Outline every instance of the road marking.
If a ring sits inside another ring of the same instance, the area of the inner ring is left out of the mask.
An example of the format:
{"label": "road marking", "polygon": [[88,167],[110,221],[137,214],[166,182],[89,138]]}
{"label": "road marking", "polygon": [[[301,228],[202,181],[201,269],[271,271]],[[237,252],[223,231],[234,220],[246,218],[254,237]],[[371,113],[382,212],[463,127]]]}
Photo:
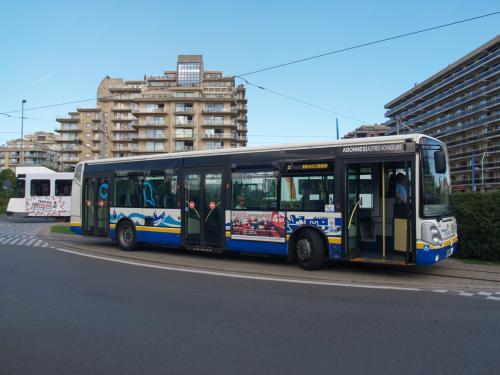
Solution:
{"label": "road marking", "polygon": [[461,291],[459,291],[458,295],[462,296],[466,296],[469,297],[474,295],[474,293],[465,292]]}
{"label": "road marking", "polygon": [[124,264],[149,268],[198,274],[227,277],[233,278],[288,283],[314,285],[347,287],[369,289],[391,290],[406,291],[420,291],[423,289],[417,288],[376,285],[364,284],[341,283],[335,282],[329,282],[306,280],[298,280],[285,278],[281,278],[261,276],[256,276],[236,274],[225,272],[208,271],[204,270],[198,270],[180,267],[155,265],[151,264],[125,260],[83,253],[71,250],[53,247],[54,250],[85,257],[97,259]]}
{"label": "road marking", "polygon": [[494,294],[491,292],[479,292],[476,294],[484,296],[490,296]]}
{"label": "road marking", "polygon": [[489,297],[486,297],[486,299],[491,300],[500,301],[500,297],[491,296],[487,296]]}
{"label": "road marking", "polygon": [[449,290],[441,289],[437,289],[433,290],[433,292],[440,293],[447,293],[448,291]]}

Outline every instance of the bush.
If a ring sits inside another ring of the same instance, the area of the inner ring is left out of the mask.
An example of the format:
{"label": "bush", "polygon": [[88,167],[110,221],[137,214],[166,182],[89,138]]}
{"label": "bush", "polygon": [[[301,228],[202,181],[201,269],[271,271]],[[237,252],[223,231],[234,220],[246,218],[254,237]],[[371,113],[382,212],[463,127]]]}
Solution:
{"label": "bush", "polygon": [[462,258],[470,258],[493,261],[500,261],[500,243],[498,240],[500,237],[500,191],[495,192],[481,193],[477,192],[457,193],[452,194],[451,203],[456,213],[458,228],[459,244],[456,256]]}

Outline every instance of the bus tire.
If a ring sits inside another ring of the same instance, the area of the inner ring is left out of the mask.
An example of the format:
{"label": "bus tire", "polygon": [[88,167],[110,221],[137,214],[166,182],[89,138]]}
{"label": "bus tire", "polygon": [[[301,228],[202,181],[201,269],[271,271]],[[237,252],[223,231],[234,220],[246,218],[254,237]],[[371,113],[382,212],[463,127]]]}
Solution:
{"label": "bus tire", "polygon": [[122,221],[118,226],[116,236],[117,242],[120,248],[125,251],[133,251],[137,249],[136,234],[135,226],[129,221]]}
{"label": "bus tire", "polygon": [[323,266],[325,258],[325,245],[322,237],[318,232],[311,230],[304,230],[297,239],[295,248],[298,263],[304,270],[315,270],[320,268]]}

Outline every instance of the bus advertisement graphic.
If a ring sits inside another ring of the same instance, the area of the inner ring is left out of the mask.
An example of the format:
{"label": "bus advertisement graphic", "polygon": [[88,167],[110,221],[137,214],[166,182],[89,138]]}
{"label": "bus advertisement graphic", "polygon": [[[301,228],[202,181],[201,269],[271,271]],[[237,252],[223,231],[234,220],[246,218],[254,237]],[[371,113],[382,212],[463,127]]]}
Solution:
{"label": "bus advertisement graphic", "polygon": [[29,216],[59,216],[65,211],[64,202],[61,197],[48,196],[46,197],[31,197],[26,199],[26,211]]}
{"label": "bus advertisement graphic", "polygon": [[273,212],[249,211],[233,211],[232,214],[231,225],[232,239],[257,240],[275,242],[284,242],[286,233],[285,228],[285,217],[284,213],[275,211]]}

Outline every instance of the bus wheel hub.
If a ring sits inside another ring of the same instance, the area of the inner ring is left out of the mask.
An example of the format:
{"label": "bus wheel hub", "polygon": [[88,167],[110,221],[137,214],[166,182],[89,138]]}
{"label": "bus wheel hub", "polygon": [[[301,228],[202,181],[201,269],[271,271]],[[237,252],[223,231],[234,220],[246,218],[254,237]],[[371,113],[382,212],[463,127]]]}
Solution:
{"label": "bus wheel hub", "polygon": [[298,258],[302,261],[308,260],[311,257],[312,249],[310,242],[305,238],[298,240],[297,247],[297,254]]}

